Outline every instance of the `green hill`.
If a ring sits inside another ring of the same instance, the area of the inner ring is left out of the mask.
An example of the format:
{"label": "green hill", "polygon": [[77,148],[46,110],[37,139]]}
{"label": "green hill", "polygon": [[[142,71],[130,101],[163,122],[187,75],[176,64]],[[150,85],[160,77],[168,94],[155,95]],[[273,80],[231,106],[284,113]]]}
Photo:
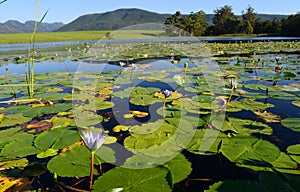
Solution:
{"label": "green hill", "polygon": [[[82,31],[87,30],[85,31],[94,30],[116,30],[125,27],[138,24],[147,23],[164,23],[165,19],[172,14],[161,14],[139,9],[133,8],[131,9],[120,9],[113,11],[103,13],[91,14],[81,16],[70,23],[65,25],[57,30],[55,31]],[[280,20],[289,16],[287,15],[283,15],[261,14],[257,14],[257,18],[261,18],[263,21],[268,20],[272,20],[276,18]],[[210,26],[213,24],[213,20],[214,14],[206,14],[206,18]],[[241,18],[240,14],[238,17]]]}
{"label": "green hill", "polygon": [[160,14],[143,10],[137,9],[118,9],[118,10],[97,14],[92,14],[84,15],[78,18],[72,22],[68,24],[57,30],[58,31],[72,31],[93,30],[115,30],[132,25],[146,23],[163,23],[170,14]]}

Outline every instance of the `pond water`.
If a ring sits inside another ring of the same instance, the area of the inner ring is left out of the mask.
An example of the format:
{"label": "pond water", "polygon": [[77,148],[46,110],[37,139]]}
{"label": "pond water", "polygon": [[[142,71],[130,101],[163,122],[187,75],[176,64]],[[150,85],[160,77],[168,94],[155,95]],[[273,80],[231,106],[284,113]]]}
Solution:
{"label": "pond water", "polygon": [[[101,49],[93,49],[86,46],[97,43],[93,41],[86,42],[48,43],[36,44],[40,48],[51,48],[51,51],[38,51],[34,62],[35,82],[35,97],[40,101],[15,103],[14,100],[27,100],[28,96],[27,86],[17,85],[26,83],[27,64],[25,60],[18,60],[19,54],[5,55],[0,70],[0,128],[0,162],[21,160],[26,163],[15,165],[14,169],[3,167],[5,176],[13,176],[17,173],[34,180],[33,188],[38,190],[48,188],[54,190],[71,187],[88,190],[90,152],[82,143],[77,128],[82,131],[87,128],[105,131],[110,141],[98,150],[96,154],[102,163],[96,162],[94,189],[102,191],[128,187],[129,183],[135,183],[131,187],[137,191],[144,187],[143,173],[150,187],[157,186],[163,191],[214,191],[223,187],[231,192],[239,186],[239,190],[262,191],[271,190],[279,186],[296,191],[300,188],[299,154],[300,136],[299,126],[300,114],[300,59],[298,38],[269,37],[265,38],[209,38],[198,40],[192,38],[180,39],[171,39],[117,40],[97,42]],[[15,51],[26,49],[26,45],[1,45],[0,52]],[[202,145],[207,141],[213,142],[204,150]],[[79,47],[71,50],[65,49],[71,45]],[[227,104],[220,106],[218,102],[223,99]],[[133,182],[127,175],[137,176]],[[149,179],[154,175],[161,175],[158,179]],[[276,184],[270,186],[270,181],[277,180]],[[202,41],[216,42],[203,45]],[[173,91],[168,96],[163,91]],[[228,41],[238,41],[227,45]],[[120,66],[120,62],[124,62],[125,66]],[[55,50],[58,45],[59,51]],[[237,81],[235,86],[233,80]]]}

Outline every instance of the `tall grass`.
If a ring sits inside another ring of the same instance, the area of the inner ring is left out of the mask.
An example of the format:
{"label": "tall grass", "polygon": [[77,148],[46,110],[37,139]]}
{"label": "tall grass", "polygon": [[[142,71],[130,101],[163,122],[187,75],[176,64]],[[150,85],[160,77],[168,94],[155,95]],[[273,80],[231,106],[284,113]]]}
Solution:
{"label": "tall grass", "polygon": [[40,0],[38,0],[38,3],[36,11],[36,21],[34,30],[32,34],[31,35],[28,51],[27,63],[27,72],[25,76],[26,76],[26,81],[28,85],[27,87],[29,98],[30,99],[34,98],[34,67],[35,49],[35,44],[36,34],[37,30],[42,22],[46,16],[48,12],[47,10],[45,14],[44,14],[40,21],[38,21],[38,15],[40,7]]}

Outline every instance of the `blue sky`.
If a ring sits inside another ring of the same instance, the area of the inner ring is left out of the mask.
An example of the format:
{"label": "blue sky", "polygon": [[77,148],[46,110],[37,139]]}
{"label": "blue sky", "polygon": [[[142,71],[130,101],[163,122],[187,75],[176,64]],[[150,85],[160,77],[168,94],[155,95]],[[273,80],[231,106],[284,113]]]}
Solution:
{"label": "blue sky", "polygon": [[[46,10],[49,10],[48,14],[44,21],[47,22],[53,22],[57,21],[67,23],[72,21],[82,15],[93,13],[101,13],[114,10],[120,8],[139,8],[160,13],[173,13],[178,10],[184,13],[189,13],[192,11],[196,12],[197,11],[202,10],[207,13],[212,13],[217,8],[223,7],[225,5],[231,5],[235,14],[241,14],[241,11],[245,9],[249,4],[253,7],[257,13],[284,14],[294,14],[300,11],[300,5],[299,0],[250,0],[246,1],[242,0],[149,0],[145,1],[139,0],[41,0],[40,18]],[[8,0],[0,5],[0,24],[8,20],[18,20],[22,22],[35,19],[35,13],[38,0]]]}

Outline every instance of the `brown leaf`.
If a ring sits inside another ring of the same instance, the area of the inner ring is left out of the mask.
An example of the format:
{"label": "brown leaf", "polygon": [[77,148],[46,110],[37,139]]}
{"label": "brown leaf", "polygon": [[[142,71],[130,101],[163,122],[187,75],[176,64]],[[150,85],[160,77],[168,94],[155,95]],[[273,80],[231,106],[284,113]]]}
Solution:
{"label": "brown leaf", "polygon": [[53,123],[52,122],[42,121],[32,120],[34,121],[32,121],[24,127],[28,130],[35,129],[35,133],[39,133],[50,129],[53,127]]}
{"label": "brown leaf", "polygon": [[281,121],[281,117],[270,112],[265,111],[263,112],[257,111],[255,112],[254,112],[258,117],[268,123],[272,123],[279,122]]}

